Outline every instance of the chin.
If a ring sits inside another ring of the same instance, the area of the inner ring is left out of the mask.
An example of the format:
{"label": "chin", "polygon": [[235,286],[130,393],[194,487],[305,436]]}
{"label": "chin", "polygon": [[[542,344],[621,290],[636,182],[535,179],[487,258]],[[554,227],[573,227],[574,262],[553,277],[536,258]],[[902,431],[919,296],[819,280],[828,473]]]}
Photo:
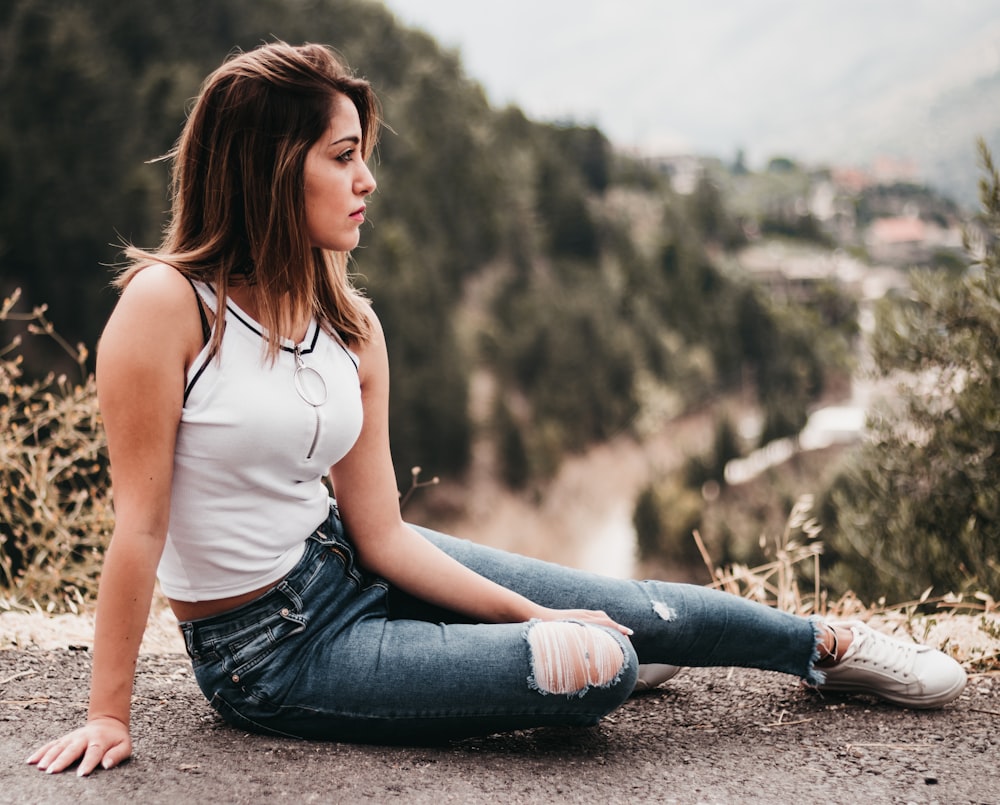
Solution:
{"label": "chin", "polygon": [[350,239],[346,239],[334,241],[333,240],[320,242],[316,241],[311,242],[313,247],[327,251],[336,252],[349,252],[356,248],[359,244],[360,238],[356,238]]}

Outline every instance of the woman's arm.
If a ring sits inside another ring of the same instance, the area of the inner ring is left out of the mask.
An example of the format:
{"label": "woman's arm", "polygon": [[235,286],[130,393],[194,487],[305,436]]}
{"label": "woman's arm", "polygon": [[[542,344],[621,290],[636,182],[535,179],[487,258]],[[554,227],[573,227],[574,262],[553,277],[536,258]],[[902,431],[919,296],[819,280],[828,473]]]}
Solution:
{"label": "woman's arm", "polygon": [[182,404],[186,369],[200,348],[200,324],[191,286],[178,272],[162,265],[141,270],[127,286],[104,331],[97,355],[98,398],[108,440],[116,522],[104,563],[98,596],[90,702],[87,725],[37,749],[27,760],[48,773],[60,772],[79,760],[78,774],[85,775],[100,765],[108,769],[131,756],[129,721],[132,688],[139,647],[148,617],[157,566],[167,531],[175,440]]}
{"label": "woman's arm", "polygon": [[440,550],[404,523],[400,514],[398,492],[390,453],[388,425],[389,371],[383,333],[376,319],[374,337],[359,351],[364,421],[362,431],[355,446],[331,471],[331,477],[346,530],[354,543],[363,566],[420,599],[485,622],[521,622],[536,618],[547,620],[568,617],[603,624],[630,635],[630,630],[614,622],[604,612],[549,610],[473,572]]}

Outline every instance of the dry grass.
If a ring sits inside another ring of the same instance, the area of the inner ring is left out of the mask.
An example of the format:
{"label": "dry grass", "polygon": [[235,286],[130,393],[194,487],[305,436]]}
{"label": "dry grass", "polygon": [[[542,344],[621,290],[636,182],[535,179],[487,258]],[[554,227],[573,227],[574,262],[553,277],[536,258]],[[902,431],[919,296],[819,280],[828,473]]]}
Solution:
{"label": "dry grass", "polygon": [[876,606],[867,606],[851,593],[832,601],[821,584],[819,559],[823,550],[818,522],[811,516],[812,496],[804,496],[796,502],[781,534],[771,541],[762,535],[760,545],[769,561],[756,567],[734,564],[723,568],[713,562],[699,534],[695,532],[694,539],[713,580],[711,586],[790,612],[803,615],[816,614],[836,620],[863,620],[886,632],[906,635],[916,642],[934,646],[952,655],[972,671],[1000,671],[1000,607],[990,595],[980,592],[970,598],[953,594],[932,598],[928,589],[916,600],[888,606],[884,600]]}
{"label": "dry grass", "polygon": [[[23,313],[16,309],[20,293],[15,293],[0,306],[0,323],[20,328],[10,343],[0,349],[0,583],[17,602],[33,602],[51,612],[76,612],[94,598],[104,546],[111,532],[113,520],[104,433],[99,416],[93,375],[86,371],[87,350],[82,344],[74,348],[59,337],[47,316],[44,305]],[[21,350],[25,334],[55,340],[79,366],[80,382],[73,382],[64,375],[49,374],[39,379],[25,377]]]}

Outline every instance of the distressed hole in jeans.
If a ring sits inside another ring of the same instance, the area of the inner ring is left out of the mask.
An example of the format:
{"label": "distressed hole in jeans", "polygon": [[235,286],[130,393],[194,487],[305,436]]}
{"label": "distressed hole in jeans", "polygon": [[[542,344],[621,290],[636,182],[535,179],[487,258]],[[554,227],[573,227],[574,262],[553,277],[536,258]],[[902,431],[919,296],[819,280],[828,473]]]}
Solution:
{"label": "distressed hole in jeans", "polygon": [[669,622],[674,620],[677,616],[676,610],[674,610],[665,603],[657,601],[652,606],[654,613],[664,620]]}
{"label": "distressed hole in jeans", "polygon": [[562,694],[580,693],[590,687],[607,687],[617,680],[624,666],[625,658],[621,647],[612,635],[599,628],[577,622],[538,622],[530,628],[526,638],[531,649],[534,680],[539,690],[545,693]]}

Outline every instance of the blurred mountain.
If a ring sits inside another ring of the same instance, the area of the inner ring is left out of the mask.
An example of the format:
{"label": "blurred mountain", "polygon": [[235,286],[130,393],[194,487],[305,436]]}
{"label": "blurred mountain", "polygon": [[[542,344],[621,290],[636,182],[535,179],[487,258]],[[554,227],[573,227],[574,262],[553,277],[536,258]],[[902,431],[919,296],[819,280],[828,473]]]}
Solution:
{"label": "blurred mountain", "polygon": [[807,4],[784,0],[718,0],[714,2],[631,0],[625,9],[599,0],[508,0],[503,4],[468,3],[463,0],[385,0],[390,9],[458,51],[469,76],[482,83],[493,103],[513,102],[536,119],[582,121],[599,126],[614,144],[658,157],[684,153],[732,158],[738,149],[758,168],[778,154],[809,162],[869,166],[881,156],[911,162],[918,181],[927,181],[966,204],[976,202],[976,138],[980,136],[1000,151],[1000,104],[996,103],[1000,78],[1000,12],[995,0],[956,0],[947,4],[916,0],[844,0],[835,4]]}
{"label": "blurred mountain", "polygon": [[917,163],[926,182],[962,203],[976,205],[978,198],[977,185],[980,172],[974,158],[975,150],[974,138],[982,137],[995,153],[1000,153],[1000,120],[997,113],[1000,108],[1000,70],[992,75],[975,80],[964,86],[954,88],[941,94],[927,107],[915,114],[914,126],[899,126],[879,149],[909,157]]}
{"label": "blurred mountain", "polygon": [[903,174],[912,170],[912,179],[932,186],[967,206],[978,205],[977,183],[980,172],[976,156],[976,139],[983,138],[994,152],[1000,150],[1000,27],[994,26],[985,34],[962,43],[955,41],[953,55],[923,66],[913,65],[906,75],[899,75],[890,81],[846,82],[840,102],[830,110],[831,120],[803,121],[800,131],[787,131],[780,137],[765,138],[775,146],[782,140],[801,141],[801,155],[822,161],[871,165],[887,158],[896,162]]}

